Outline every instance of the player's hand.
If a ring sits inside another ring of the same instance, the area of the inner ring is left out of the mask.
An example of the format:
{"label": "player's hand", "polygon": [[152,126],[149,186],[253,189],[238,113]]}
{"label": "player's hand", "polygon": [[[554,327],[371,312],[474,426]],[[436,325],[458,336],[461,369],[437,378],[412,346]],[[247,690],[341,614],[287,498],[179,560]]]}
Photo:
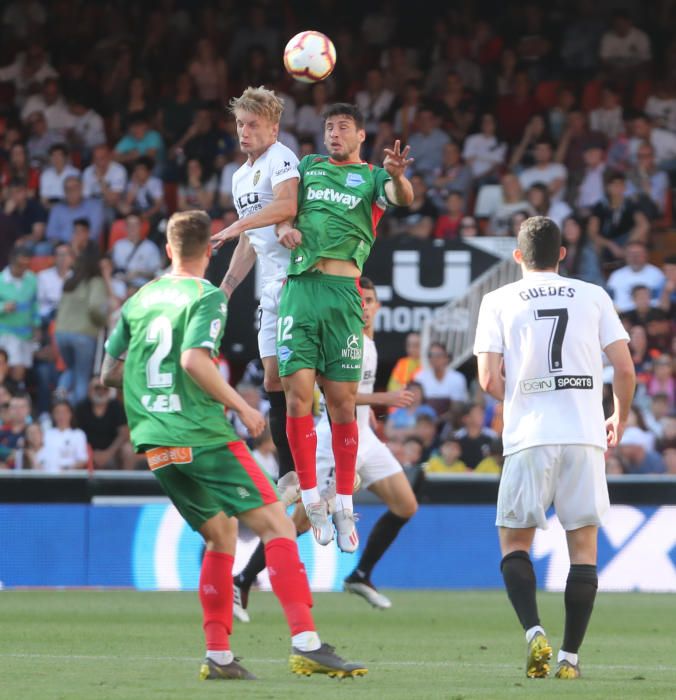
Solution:
{"label": "player's hand", "polygon": [[606,421],[606,434],[608,447],[614,447],[618,445],[623,435],[626,423],[619,420],[619,418],[614,412]]}
{"label": "player's hand", "polygon": [[292,250],[299,246],[302,242],[302,234],[298,229],[292,228],[287,228],[278,233],[277,238],[281,245],[288,249]]}
{"label": "player's hand", "polygon": [[219,250],[222,245],[227,242],[235,239],[239,237],[241,233],[241,231],[238,220],[236,222],[218,232],[211,237],[211,243],[214,250]]}
{"label": "player's hand", "polygon": [[384,148],[385,157],[383,164],[383,168],[394,178],[403,176],[407,168],[414,162],[414,158],[407,158],[410,151],[410,146],[406,146],[402,152],[400,140],[396,140],[392,149]]}
{"label": "player's hand", "polygon": [[414,400],[414,395],[411,391],[404,389],[391,392],[386,392],[386,405],[397,408],[406,407],[411,406]]}
{"label": "player's hand", "polygon": [[257,437],[262,433],[266,426],[266,421],[262,414],[257,410],[247,406],[247,408],[240,411],[238,416],[247,429],[251,437]]}

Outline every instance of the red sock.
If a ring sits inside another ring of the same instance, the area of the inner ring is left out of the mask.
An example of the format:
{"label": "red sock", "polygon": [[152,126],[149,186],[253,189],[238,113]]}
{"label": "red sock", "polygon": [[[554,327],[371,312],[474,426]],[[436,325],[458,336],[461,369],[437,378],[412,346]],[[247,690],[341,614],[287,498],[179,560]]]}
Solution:
{"label": "red sock", "polygon": [[299,557],[297,543],[293,540],[282,538],[276,538],[265,544],[265,551],[266,563],[271,584],[273,590],[283,608],[292,636],[303,632],[316,630],[311,612],[312,598],[305,568]]}
{"label": "red sock", "polygon": [[203,611],[203,627],[205,634],[207,650],[221,651],[230,649],[229,638],[232,629],[233,613],[233,584],[232,569],[235,558],[229,554],[207,550],[204,556],[202,564],[199,585],[199,596]]}
{"label": "red sock", "polygon": [[287,416],[286,428],[288,439],[301,489],[305,490],[317,487],[316,468],[316,457],[317,439],[313,416],[310,414],[300,417]]}
{"label": "red sock", "polygon": [[356,420],[349,423],[341,424],[333,423],[331,427],[332,435],[332,447],[335,461],[336,489],[337,494],[353,496],[358,444],[358,429]]}

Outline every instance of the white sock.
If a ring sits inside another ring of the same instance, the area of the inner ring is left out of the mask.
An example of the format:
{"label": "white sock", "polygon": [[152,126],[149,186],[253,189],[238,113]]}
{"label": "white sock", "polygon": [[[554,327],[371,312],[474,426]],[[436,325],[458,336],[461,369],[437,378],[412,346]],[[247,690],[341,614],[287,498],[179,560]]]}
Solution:
{"label": "white sock", "polygon": [[335,501],[336,505],[336,511],[343,510],[353,510],[353,499],[351,494],[347,495],[337,493]]}
{"label": "white sock", "polygon": [[557,662],[568,661],[572,666],[577,666],[578,662],[578,653],[573,653],[567,652],[563,650],[559,650],[557,658]]}
{"label": "white sock", "polygon": [[234,655],[230,650],[220,651],[211,650],[207,650],[206,655],[209,658],[219,665],[226,665],[231,663],[234,659]]}
{"label": "white sock", "polygon": [[319,492],[317,487],[313,487],[315,488],[301,490],[301,495],[302,501],[304,506],[320,502],[320,497]]}
{"label": "white sock", "polygon": [[320,648],[321,644],[320,638],[316,631],[305,631],[292,636],[292,646],[301,651],[314,651]]}
{"label": "white sock", "polygon": [[544,629],[539,625],[527,629],[526,634],[526,640],[528,644],[538,632],[544,635],[545,633]]}

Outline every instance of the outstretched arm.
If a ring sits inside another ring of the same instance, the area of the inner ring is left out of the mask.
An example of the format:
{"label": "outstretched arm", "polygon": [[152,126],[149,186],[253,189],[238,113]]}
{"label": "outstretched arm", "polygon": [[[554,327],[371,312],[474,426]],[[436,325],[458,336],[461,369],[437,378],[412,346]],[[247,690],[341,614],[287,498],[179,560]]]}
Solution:
{"label": "outstretched arm", "polygon": [[227,271],[221,283],[220,287],[229,299],[236,288],[246,277],[254,265],[256,258],[256,253],[247,236],[242,234],[239,239],[238,243],[234,251]]}
{"label": "outstretched arm", "polygon": [[413,200],[414,194],[410,181],[406,178],[404,174],[407,168],[412,164],[414,159],[408,157],[410,150],[410,146],[406,146],[402,152],[400,140],[396,140],[392,149],[384,149],[385,157],[383,164],[383,168],[388,172],[392,179],[385,184],[385,192],[389,200],[394,204],[398,206],[409,206]]}
{"label": "outstretched arm", "polygon": [[367,405],[376,406],[381,405],[393,407],[407,407],[412,404],[414,397],[413,393],[407,390],[398,390],[400,391],[364,393],[358,393],[356,397],[356,405]]}

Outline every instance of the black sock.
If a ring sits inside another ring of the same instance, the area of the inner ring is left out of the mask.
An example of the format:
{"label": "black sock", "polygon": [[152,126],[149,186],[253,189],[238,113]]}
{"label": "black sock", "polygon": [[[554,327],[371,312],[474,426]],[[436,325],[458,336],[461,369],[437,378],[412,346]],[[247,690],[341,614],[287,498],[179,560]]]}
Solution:
{"label": "black sock", "polygon": [[268,392],[268,397],[270,404],[269,419],[271,435],[276,448],[279,466],[279,478],[296,469],[289,445],[286,430],[286,421],[287,417],[285,396],[283,391],[276,392]]}
{"label": "black sock", "polygon": [[562,650],[571,653],[577,653],[582,643],[592,612],[598,585],[597,567],[593,565],[571,565],[566,585],[564,598],[565,602],[565,627]]}
{"label": "black sock", "polygon": [[401,528],[407,523],[409,519],[400,517],[388,510],[379,519],[374,526],[369,536],[363,553],[356,568],[348,578],[356,578],[369,579],[373,568],[397,536]]}
{"label": "black sock", "polygon": [[234,580],[237,585],[244,588],[250,588],[259,573],[264,570],[266,566],[264,545],[261,540],[242,571],[236,576]]}
{"label": "black sock", "polygon": [[528,552],[520,550],[508,554],[501,560],[501,569],[508,596],[524,629],[524,631],[540,624],[536,599],[536,580],[534,570]]}

